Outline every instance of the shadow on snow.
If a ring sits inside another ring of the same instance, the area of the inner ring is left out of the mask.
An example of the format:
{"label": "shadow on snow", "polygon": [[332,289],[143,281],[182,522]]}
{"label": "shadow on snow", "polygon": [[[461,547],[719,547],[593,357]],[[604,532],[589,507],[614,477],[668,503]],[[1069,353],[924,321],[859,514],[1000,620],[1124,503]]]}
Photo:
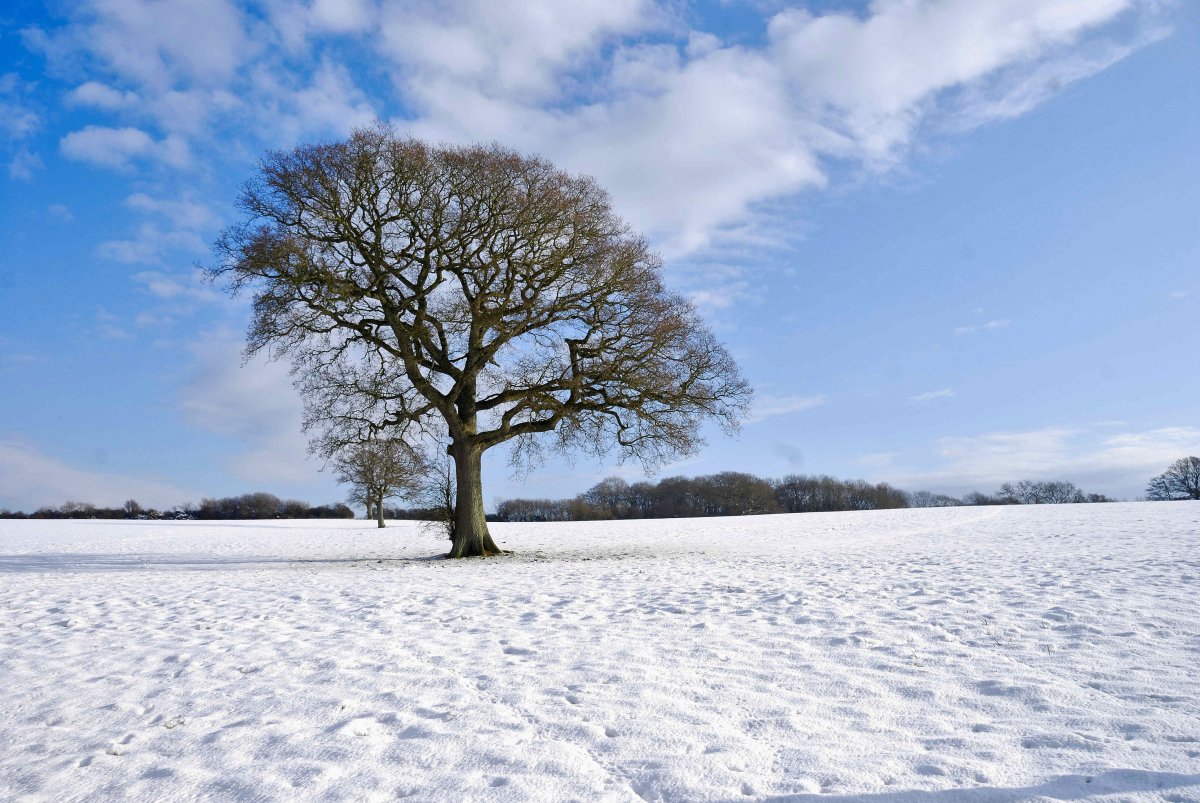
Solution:
{"label": "shadow on snow", "polygon": [[1200,774],[1187,774],[1121,769],[1089,775],[1063,775],[1033,786],[1014,788],[980,787],[924,791],[912,790],[890,792],[841,794],[819,793],[772,796],[763,798],[764,803],[923,803],[1014,803],[1033,800],[1082,800],[1097,796],[1145,792],[1158,793],[1164,801],[1196,800],[1191,794],[1167,794],[1167,789],[1200,786]]}
{"label": "shadow on snow", "polygon": [[444,560],[444,552],[411,557],[382,557],[308,558],[244,555],[219,556],[190,554],[141,553],[106,554],[96,553],[30,553],[22,554],[0,555],[0,573],[104,572],[129,571],[149,569],[210,570],[241,568],[275,569],[388,564],[420,564]]}

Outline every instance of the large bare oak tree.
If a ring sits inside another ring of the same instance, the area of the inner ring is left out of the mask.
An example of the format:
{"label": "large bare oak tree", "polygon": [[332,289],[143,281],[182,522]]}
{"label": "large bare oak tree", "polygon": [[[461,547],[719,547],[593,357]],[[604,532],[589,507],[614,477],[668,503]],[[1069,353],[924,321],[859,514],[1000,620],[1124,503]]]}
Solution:
{"label": "large bare oak tree", "polygon": [[500,551],[487,531],[481,481],[481,456],[489,448],[511,441],[518,461],[548,447],[582,446],[601,453],[614,446],[649,465],[697,449],[704,418],[734,430],[751,395],[731,356],[707,329],[690,303],[663,287],[660,260],[613,210],[607,193],[591,178],[566,174],[541,158],[525,156],[499,145],[437,148],[379,126],[358,130],[346,141],[268,154],[238,199],[247,219],[225,231],[215,246],[221,262],[211,271],[234,291],[251,291],[254,313],[246,351],[290,357],[306,401],[309,425],[327,432],[373,430],[395,437],[432,436],[446,445],[455,463],[456,500],[451,557],[492,555]]}

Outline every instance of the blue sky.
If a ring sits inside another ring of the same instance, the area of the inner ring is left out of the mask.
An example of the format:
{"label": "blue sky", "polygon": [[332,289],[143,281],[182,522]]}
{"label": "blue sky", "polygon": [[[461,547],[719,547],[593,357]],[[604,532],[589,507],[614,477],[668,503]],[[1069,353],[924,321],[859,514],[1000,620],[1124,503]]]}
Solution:
{"label": "blue sky", "polygon": [[[16,0],[0,17],[0,507],[23,509],[75,499],[114,504],[130,497],[161,506],[257,489],[324,503],[344,494],[306,453],[286,365],[240,360],[247,302],[226,297],[196,276],[219,229],[235,221],[234,196],[264,150],[341,136],[376,117],[429,140],[504,142],[597,177],[612,192],[617,209],[664,254],[670,284],[694,298],[757,389],[757,406],[738,439],[712,432],[706,450],[659,473],[829,473],[955,493],[1028,477],[1059,478],[1128,499],[1177,457],[1200,453],[1200,326],[1200,11],[1195,4],[1132,0],[884,0],[871,3],[661,3],[633,0],[418,3],[275,0],[95,0],[43,4]],[[557,461],[517,478],[496,453],[485,474],[486,498],[572,495],[611,473],[640,478],[638,466]]]}

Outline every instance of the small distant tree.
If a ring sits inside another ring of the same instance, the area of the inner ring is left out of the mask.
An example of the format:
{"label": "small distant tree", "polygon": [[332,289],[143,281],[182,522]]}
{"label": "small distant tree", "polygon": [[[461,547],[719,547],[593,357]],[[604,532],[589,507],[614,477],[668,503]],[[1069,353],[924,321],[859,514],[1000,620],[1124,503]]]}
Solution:
{"label": "small distant tree", "polygon": [[1152,479],[1147,488],[1147,498],[1152,501],[1193,500],[1200,499],[1200,457],[1191,456],[1177,460],[1162,474]]}
{"label": "small distant tree", "polygon": [[135,518],[142,514],[144,511],[141,505],[135,499],[129,499],[124,504],[122,508],[126,518]]}
{"label": "small distant tree", "polygon": [[345,447],[332,458],[338,482],[352,486],[351,499],[365,506],[369,519],[373,514],[380,529],[385,527],[384,503],[387,499],[413,496],[423,488],[423,482],[429,472],[426,462],[416,449],[401,439],[386,438],[365,441]]}

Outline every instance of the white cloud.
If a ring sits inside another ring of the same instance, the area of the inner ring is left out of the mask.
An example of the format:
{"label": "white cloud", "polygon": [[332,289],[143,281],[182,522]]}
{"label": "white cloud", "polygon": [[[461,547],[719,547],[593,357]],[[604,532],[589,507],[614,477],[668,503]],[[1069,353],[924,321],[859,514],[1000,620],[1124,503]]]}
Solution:
{"label": "white cloud", "polygon": [[745,419],[745,424],[754,424],[775,417],[806,411],[826,404],[829,400],[823,395],[785,395],[781,396],[765,395],[760,395],[755,398],[751,412]]}
{"label": "white cloud", "polygon": [[367,0],[313,0],[310,7],[311,23],[315,29],[341,33],[359,32],[368,29],[376,15],[373,4]]}
{"label": "white cloud", "polygon": [[142,328],[161,328],[171,325],[180,319],[195,315],[201,309],[232,302],[211,287],[199,270],[189,273],[148,270],[134,274],[132,278],[150,300],[149,306],[136,314],[133,321]]}
{"label": "white cloud", "polygon": [[73,222],[74,216],[69,207],[63,204],[55,204],[50,204],[47,208],[47,212],[56,219],[66,222]]}
{"label": "white cloud", "polygon": [[[764,43],[750,47],[690,29],[674,5],[646,0],[529,0],[515,5],[476,0],[376,4],[367,0],[266,0],[251,14],[225,0],[83,0],[66,28],[27,36],[59,64],[89,64],[89,79],[69,96],[78,105],[127,115],[137,127],[83,129],[63,139],[65,155],[118,169],[142,159],[187,168],[190,143],[233,148],[249,154],[316,136],[340,135],[375,115],[390,99],[370,96],[354,71],[321,47],[329,36],[354,41],[379,55],[410,115],[397,125],[432,140],[498,140],[545,154],[566,168],[595,175],[614,195],[618,210],[672,258],[711,248],[718,243],[790,236],[772,220],[775,204],[801,191],[826,186],[833,165],[894,166],[925,130],[956,130],[1025,113],[1063,86],[1097,72],[1162,33],[1151,0],[876,0],[860,15],[787,9],[767,16]],[[298,71],[286,54],[325,53],[314,66]],[[157,139],[143,128],[151,119],[165,135]],[[1116,20],[1131,23],[1104,40]]]}
{"label": "white cloud", "polygon": [[351,73],[345,66],[324,60],[315,70],[306,85],[295,85],[291,78],[261,70],[255,77],[255,91],[260,96],[271,121],[270,139],[286,148],[311,135],[327,135],[346,136],[353,128],[371,124],[379,116],[366,94],[358,88]]}
{"label": "white cloud", "polygon": [[9,176],[14,179],[26,181],[32,179],[36,172],[44,166],[40,157],[22,146],[15,154],[8,165]]}
{"label": "white cloud", "polygon": [[79,468],[45,454],[32,445],[16,440],[0,440],[0,506],[31,512],[39,507],[57,505],[70,500],[82,501],[104,506],[117,506],[132,497],[145,505],[163,508],[198,499],[198,494],[160,478],[91,471]]}
{"label": "white cloud", "polygon": [[[619,210],[675,256],[707,247],[729,227],[755,222],[767,202],[826,184],[829,165],[836,161],[887,167],[902,157],[925,122],[951,116],[959,129],[1023,112],[1050,96],[1048,78],[1034,92],[1029,81],[1049,64],[1056,64],[1059,83],[1093,74],[1150,39],[1136,35],[1122,47],[1108,47],[1103,58],[1079,55],[1074,48],[1090,48],[1089,33],[1135,9],[1151,9],[1153,4],[1131,0],[1002,0],[983,5],[970,0],[879,0],[862,16],[787,9],[770,18],[766,45],[757,48],[726,44],[710,35],[695,33],[666,45],[623,41],[601,67],[602,46],[617,36],[661,24],[664,15],[645,5],[616,5],[607,16],[585,12],[562,32],[537,26],[495,25],[462,2],[434,14],[395,10],[384,20],[384,51],[399,63],[399,82],[418,112],[412,130],[433,139],[498,139],[544,153],[570,169],[591,173],[613,191]],[[534,2],[523,4],[526,14],[552,20],[557,12]]]}
{"label": "white cloud", "polygon": [[[134,193],[126,198],[125,207],[142,213],[158,217],[170,225],[166,227],[151,221],[140,222],[132,237],[102,241],[95,247],[96,254],[103,258],[128,264],[164,265],[171,254],[180,250],[198,254],[208,254],[209,248],[204,233],[219,225],[219,218],[209,207],[186,196],[178,200],[156,198],[144,193]],[[143,283],[149,291],[160,299],[211,301],[216,295],[211,289],[201,288],[192,280],[187,281],[155,271],[144,271],[133,277]]]}
{"label": "white cloud", "polygon": [[1004,319],[996,319],[982,324],[957,327],[954,331],[955,336],[963,336],[986,331],[992,331],[1005,328],[1011,325],[1011,321]]}
{"label": "white cloud", "polygon": [[85,106],[110,111],[132,108],[138,104],[139,96],[131,91],[120,91],[100,82],[94,81],[88,81],[66,94],[66,99],[69,104],[79,106]]}
{"label": "white cloud", "polygon": [[60,142],[60,150],[69,158],[115,169],[127,169],[134,160],[158,161],[175,168],[186,167],[190,161],[190,153],[187,143],[182,137],[172,134],[158,141],[141,129],[132,127],[115,128],[90,125],[65,135]]}
{"label": "white cloud", "polygon": [[867,159],[888,161],[910,140],[914,130],[929,110],[928,103],[940,93],[954,88],[969,87],[999,70],[1016,65],[1035,66],[1056,48],[1074,42],[1088,29],[1108,21],[1135,5],[1131,0],[1001,0],[985,3],[974,0],[876,0],[865,17],[844,13],[816,15],[802,9],[787,9],[771,19],[768,36],[802,103],[832,122]]}
{"label": "white cloud", "polygon": [[232,79],[238,69],[261,46],[249,36],[247,20],[236,6],[227,0],[92,0],[76,4],[74,11],[81,23],[60,34],[69,41],[56,43],[60,46],[87,50],[123,79],[151,87],[165,87],[180,81],[202,85],[223,84]]}
{"label": "white cloud", "polygon": [[860,456],[855,462],[860,466],[864,466],[867,468],[889,468],[901,454],[896,451],[877,451],[873,454]]}
{"label": "white cloud", "polygon": [[939,399],[952,397],[956,394],[952,388],[945,388],[937,390],[929,391],[908,397],[909,403],[920,404],[930,402]]}
{"label": "white cloud", "polygon": [[602,47],[619,35],[637,33],[649,27],[659,14],[647,0],[581,0],[570,3],[540,0],[509,4],[480,0],[462,0],[443,4],[388,4],[383,10],[380,48],[406,71],[409,87],[436,78],[446,82],[477,87],[485,96],[558,101],[563,93],[579,86],[567,76],[573,71],[596,63]]}
{"label": "white cloud", "polygon": [[857,458],[854,462],[859,465],[873,469],[880,469],[890,467],[899,455],[897,452],[880,452],[863,455]]}
{"label": "white cloud", "polygon": [[200,231],[218,226],[220,221],[217,215],[206,205],[186,197],[179,200],[171,200],[152,197],[144,193],[134,193],[126,198],[125,205],[129,208],[140,212],[162,216],[179,229],[194,231]]}
{"label": "white cloud", "polygon": [[888,480],[909,489],[927,488],[941,492],[960,493],[970,490],[993,491],[1000,483],[1024,479],[1062,479],[1072,481],[1086,491],[1131,498],[1141,495],[1148,480],[1164,470],[1173,461],[1183,456],[1200,454],[1200,429],[1192,427],[1171,427],[1111,434],[1111,426],[1092,425],[1072,427],[1053,427],[1021,432],[995,432],[977,436],[941,438],[934,445],[933,452],[940,464],[932,470],[918,471],[897,469],[888,476]]}
{"label": "white cloud", "polygon": [[188,421],[210,432],[233,439],[243,447],[225,460],[227,469],[241,480],[259,485],[278,482],[301,483],[314,481],[318,476],[319,462],[308,458],[306,441],[302,431],[302,404],[292,385],[288,365],[258,357],[243,364],[241,335],[233,332],[219,331],[210,333],[189,346],[195,362],[191,378],[181,391],[180,406]]}
{"label": "white cloud", "polygon": [[27,96],[31,86],[14,73],[0,74],[0,134],[11,140],[19,140],[31,136],[41,125],[41,118],[33,108]]}
{"label": "white cloud", "polygon": [[95,318],[97,325],[97,330],[102,338],[114,340],[126,340],[131,337],[128,331],[120,326],[120,319],[103,307],[99,307],[95,314]]}
{"label": "white cloud", "polygon": [[187,276],[171,275],[156,271],[143,271],[134,275],[134,280],[142,284],[145,290],[160,300],[171,301],[187,300],[207,303],[220,301],[223,296],[204,283],[201,277],[194,275]]}
{"label": "white cloud", "polygon": [[99,243],[96,247],[96,254],[101,257],[128,264],[162,264],[166,253],[177,248],[195,253],[205,253],[209,250],[206,242],[194,232],[164,229],[154,223],[144,222],[138,226],[136,236],[128,239],[109,240]]}
{"label": "white cloud", "polygon": [[310,39],[326,34],[341,36],[366,33],[377,27],[379,12],[373,0],[263,0],[262,5],[266,10],[272,30],[279,38],[282,45],[289,53],[302,54],[307,50]]}

